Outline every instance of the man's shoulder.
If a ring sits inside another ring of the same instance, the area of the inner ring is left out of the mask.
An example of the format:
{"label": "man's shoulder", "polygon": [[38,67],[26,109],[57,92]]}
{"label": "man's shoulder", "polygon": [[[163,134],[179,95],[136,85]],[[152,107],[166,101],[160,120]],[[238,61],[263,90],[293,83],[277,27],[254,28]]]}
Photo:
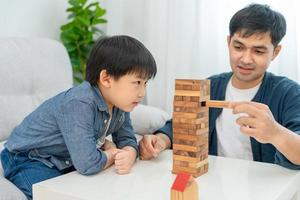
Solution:
{"label": "man's shoulder", "polygon": [[222,73],[214,75],[213,75],[207,78],[211,81],[211,85],[222,84],[227,84],[228,81],[232,75],[232,72],[224,72],[226,73]]}
{"label": "man's shoulder", "polygon": [[274,73],[266,72],[265,79],[266,84],[265,85],[268,89],[269,87],[273,88],[276,88],[276,90],[282,90],[287,91],[292,88],[295,89],[300,89],[300,85],[295,81],[285,76],[281,76],[273,74]]}

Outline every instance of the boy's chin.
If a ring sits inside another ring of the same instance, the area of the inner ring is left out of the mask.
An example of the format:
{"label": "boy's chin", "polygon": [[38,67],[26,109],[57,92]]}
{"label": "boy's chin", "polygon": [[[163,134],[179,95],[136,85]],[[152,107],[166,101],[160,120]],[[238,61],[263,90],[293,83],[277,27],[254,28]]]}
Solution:
{"label": "boy's chin", "polygon": [[129,107],[119,108],[122,110],[126,112],[130,112],[134,110],[133,109],[137,106],[129,106],[131,107],[127,106]]}

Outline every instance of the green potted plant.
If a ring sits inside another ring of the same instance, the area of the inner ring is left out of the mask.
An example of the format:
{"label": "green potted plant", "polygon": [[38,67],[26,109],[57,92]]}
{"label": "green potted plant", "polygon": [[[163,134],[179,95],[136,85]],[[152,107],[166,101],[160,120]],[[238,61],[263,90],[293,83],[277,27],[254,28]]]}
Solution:
{"label": "green potted plant", "polygon": [[69,22],[61,26],[61,33],[60,37],[62,42],[65,46],[67,50],[70,57],[73,70],[73,76],[74,84],[76,85],[82,82],[85,78],[86,62],[91,48],[95,41],[94,38],[98,37],[105,34],[96,26],[100,24],[107,23],[107,20],[102,17],[106,14],[106,10],[100,7],[99,2],[94,2],[87,4],[87,0],[68,0],[70,7],[66,11],[70,13],[68,16]]}

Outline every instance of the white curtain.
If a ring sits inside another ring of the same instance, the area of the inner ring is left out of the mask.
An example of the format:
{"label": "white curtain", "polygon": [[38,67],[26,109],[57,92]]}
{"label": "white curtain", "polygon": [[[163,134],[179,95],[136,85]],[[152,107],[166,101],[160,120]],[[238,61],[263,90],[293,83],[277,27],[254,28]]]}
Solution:
{"label": "white curtain", "polygon": [[[161,108],[171,113],[174,93],[174,79],[179,78],[202,79],[214,74],[230,71],[226,38],[229,32],[228,24],[230,19],[235,12],[245,6],[254,2],[246,0],[210,0],[113,0],[105,2],[108,11],[107,16],[108,21],[107,28],[108,35],[123,34],[132,36],[142,41],[152,53],[156,60],[158,68],[158,73],[155,79],[149,83],[147,93],[147,104]],[[286,18],[288,27],[287,34],[282,42],[283,48],[281,53],[277,59],[271,64],[269,71],[286,76],[296,81],[300,81],[300,5],[297,0],[287,0],[283,1],[275,0],[266,0],[264,1],[256,1],[255,3],[269,4],[272,8],[282,13]]]}

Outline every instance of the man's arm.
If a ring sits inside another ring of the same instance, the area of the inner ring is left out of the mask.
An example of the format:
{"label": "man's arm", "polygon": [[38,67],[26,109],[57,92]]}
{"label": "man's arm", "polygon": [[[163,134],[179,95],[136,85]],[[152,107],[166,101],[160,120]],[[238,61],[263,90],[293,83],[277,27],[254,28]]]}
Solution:
{"label": "man's arm", "polygon": [[162,128],[158,130],[152,135],[147,135],[143,136],[143,137],[139,144],[140,154],[140,158],[143,160],[148,160],[157,157],[161,151],[171,148],[172,144],[172,120],[170,120],[166,122],[166,124]]}
{"label": "man's arm", "polygon": [[247,113],[249,116],[242,116],[238,118],[236,122],[241,126],[241,132],[249,136],[254,138],[258,141],[262,143],[270,143],[292,163],[295,165],[300,165],[300,137],[297,133],[292,131],[278,123],[274,118],[268,106],[264,104],[253,102],[240,102],[232,104],[234,114],[243,113]]}

